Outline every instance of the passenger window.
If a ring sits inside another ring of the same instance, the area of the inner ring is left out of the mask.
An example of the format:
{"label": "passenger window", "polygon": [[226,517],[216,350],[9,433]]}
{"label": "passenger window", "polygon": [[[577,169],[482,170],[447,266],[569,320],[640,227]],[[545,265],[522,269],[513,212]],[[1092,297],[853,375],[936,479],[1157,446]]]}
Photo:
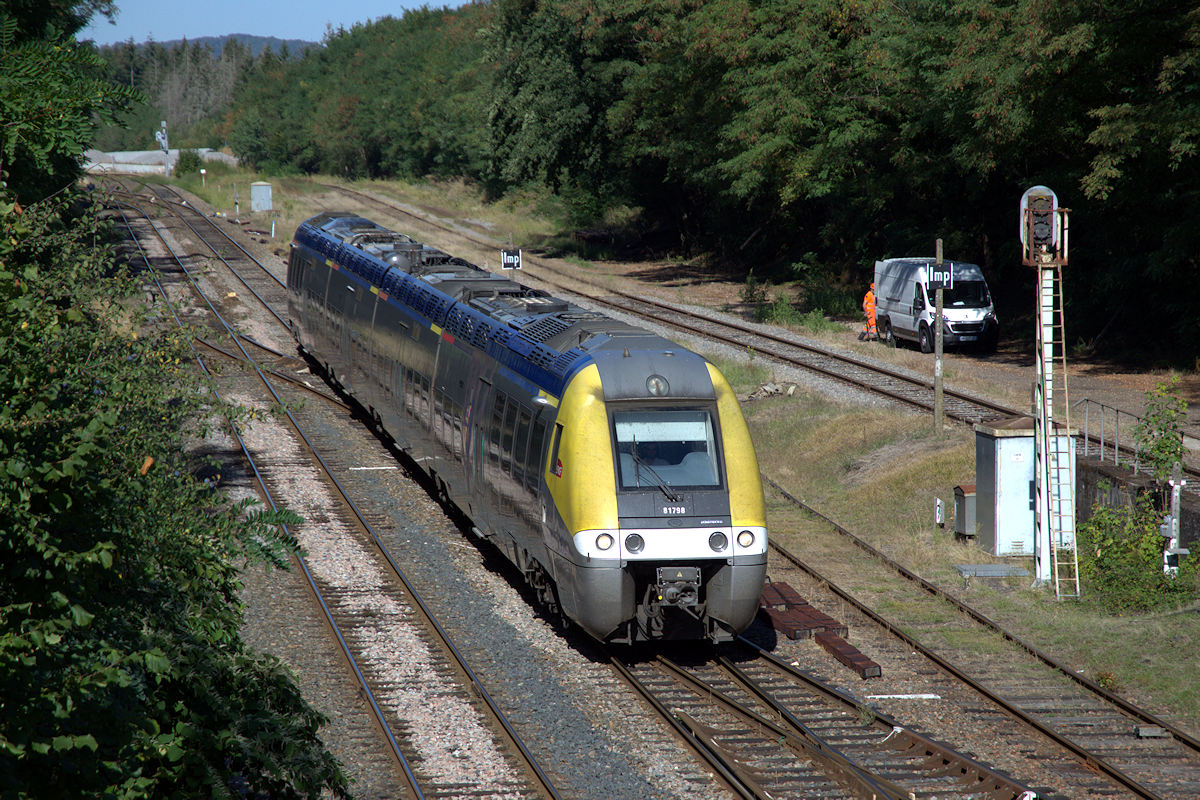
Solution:
{"label": "passenger window", "polygon": [[540,462],[540,457],[543,450],[544,439],[546,431],[544,422],[538,419],[534,424],[529,446],[528,461],[525,479],[527,491],[532,495],[536,495],[542,469],[544,465]]}
{"label": "passenger window", "polygon": [[516,404],[510,402],[507,407],[502,431],[501,450],[503,460],[501,466],[502,472],[511,475],[511,460],[513,456],[513,446],[516,430],[517,408]]}
{"label": "passenger window", "polygon": [[920,311],[925,309],[925,301],[920,282],[914,282],[914,292],[913,307],[914,311]]}
{"label": "passenger window", "polygon": [[491,424],[489,453],[491,461],[493,465],[498,464],[500,459],[500,437],[503,423],[505,400],[504,396],[499,393],[496,393]]}
{"label": "passenger window", "polygon": [[558,468],[559,460],[559,451],[563,430],[563,424],[556,423],[553,435],[553,439],[550,457],[550,470],[556,475],[562,476]]}

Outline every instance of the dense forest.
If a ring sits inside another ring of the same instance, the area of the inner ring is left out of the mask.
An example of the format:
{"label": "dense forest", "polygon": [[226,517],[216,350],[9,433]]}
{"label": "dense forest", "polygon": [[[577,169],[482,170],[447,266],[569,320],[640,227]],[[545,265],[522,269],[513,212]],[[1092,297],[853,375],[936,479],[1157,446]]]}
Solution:
{"label": "dense forest", "polygon": [[329,172],[350,177],[466,177],[496,196],[519,188],[553,191],[564,200],[574,226],[606,225],[623,209],[622,242],[676,255],[704,254],[762,278],[799,280],[811,300],[830,284],[859,296],[876,258],[930,253],[940,236],[948,256],[982,264],[1008,320],[1033,310],[1032,275],[1019,263],[1018,200],[1028,186],[1047,184],[1071,210],[1071,263],[1065,278],[1071,341],[1083,347],[1146,349],[1191,365],[1195,300],[1187,288],[1196,270],[1200,241],[1200,4],[1159,0],[958,0],[497,0],[454,9],[420,10],[335,32],[301,57],[243,60],[230,103],[196,108],[208,121],[199,145],[224,146],[263,171]]}
{"label": "dense forest", "polygon": [[222,147],[227,137],[227,120],[236,92],[255,66],[289,60],[316,44],[242,35],[169,42],[121,43],[99,47],[105,79],[140,92],[147,102],[132,108],[115,124],[102,125],[93,140],[96,148],[108,151],[152,149],[158,146],[155,137],[161,121],[168,120],[172,146]]}

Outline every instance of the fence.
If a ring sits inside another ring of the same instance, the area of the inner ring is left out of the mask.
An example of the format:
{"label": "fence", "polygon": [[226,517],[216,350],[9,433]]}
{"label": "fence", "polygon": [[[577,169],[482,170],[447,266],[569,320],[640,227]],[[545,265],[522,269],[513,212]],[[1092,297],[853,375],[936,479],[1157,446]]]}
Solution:
{"label": "fence", "polygon": [[[1101,463],[1110,462],[1116,466],[1124,465],[1137,475],[1140,466],[1138,448],[1136,442],[1136,431],[1143,418],[1135,414],[1086,398],[1074,404],[1076,413],[1082,405],[1083,433],[1080,455],[1097,457]],[[1184,467],[1195,466],[1187,462],[1195,460],[1195,453],[1200,451],[1200,439],[1181,432],[1184,446]]]}

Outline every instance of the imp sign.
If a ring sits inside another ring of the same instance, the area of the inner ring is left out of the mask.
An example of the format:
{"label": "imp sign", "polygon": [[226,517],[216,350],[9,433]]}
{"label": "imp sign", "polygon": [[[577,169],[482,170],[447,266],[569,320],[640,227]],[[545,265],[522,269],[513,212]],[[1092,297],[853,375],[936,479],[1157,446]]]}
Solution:
{"label": "imp sign", "polygon": [[947,263],[931,263],[928,268],[929,272],[929,278],[927,282],[927,291],[935,291],[939,289],[951,289],[953,285],[953,272],[951,264]]}
{"label": "imp sign", "polygon": [[503,269],[521,269],[522,251],[518,250],[501,250],[501,265]]}

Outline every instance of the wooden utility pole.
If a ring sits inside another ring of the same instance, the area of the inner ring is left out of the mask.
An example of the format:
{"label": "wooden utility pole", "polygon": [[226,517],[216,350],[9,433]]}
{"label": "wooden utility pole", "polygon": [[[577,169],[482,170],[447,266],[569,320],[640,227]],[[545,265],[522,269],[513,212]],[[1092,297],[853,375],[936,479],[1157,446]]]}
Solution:
{"label": "wooden utility pole", "polygon": [[[935,430],[940,433],[944,427],[943,382],[943,313],[944,291],[940,283],[935,291],[936,302],[935,313],[935,348],[934,371],[934,414]],[[942,239],[938,238],[936,242],[936,260],[939,273],[943,263],[943,252]]]}

